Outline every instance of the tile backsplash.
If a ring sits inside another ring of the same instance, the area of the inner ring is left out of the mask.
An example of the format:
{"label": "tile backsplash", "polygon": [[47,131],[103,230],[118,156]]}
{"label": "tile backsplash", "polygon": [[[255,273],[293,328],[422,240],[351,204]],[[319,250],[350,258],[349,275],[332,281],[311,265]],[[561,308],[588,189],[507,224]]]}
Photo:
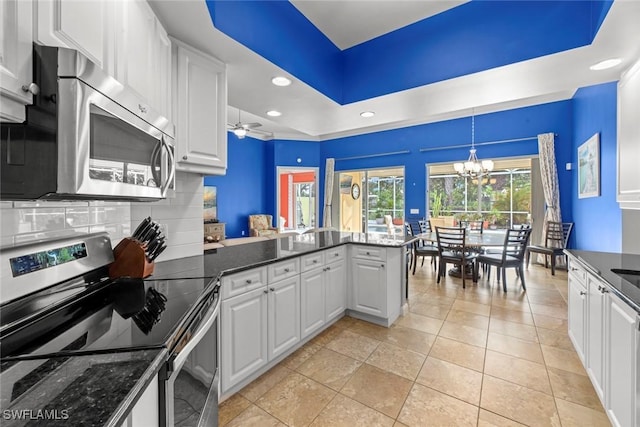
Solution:
{"label": "tile backsplash", "polygon": [[29,241],[102,231],[108,231],[113,247],[124,237],[129,236],[142,219],[149,216],[164,227],[168,244],[167,248],[158,259],[159,261],[203,254],[203,178],[199,175],[178,172],[176,176],[176,193],[174,198],[153,202],[73,201],[31,201],[27,202],[9,201],[0,201],[0,246]]}

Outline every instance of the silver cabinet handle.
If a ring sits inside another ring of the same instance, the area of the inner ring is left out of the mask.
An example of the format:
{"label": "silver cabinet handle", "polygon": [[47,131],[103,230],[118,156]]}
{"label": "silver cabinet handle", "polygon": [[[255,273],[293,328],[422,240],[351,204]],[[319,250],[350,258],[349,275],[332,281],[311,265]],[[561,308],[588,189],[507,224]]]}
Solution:
{"label": "silver cabinet handle", "polygon": [[269,291],[265,289],[263,292],[265,294],[269,293],[267,292]]}
{"label": "silver cabinet handle", "polygon": [[385,268],[385,264],[381,264],[380,266],[381,268]]}
{"label": "silver cabinet handle", "polygon": [[290,272],[290,269],[289,268],[285,268],[284,271],[286,273]]}
{"label": "silver cabinet handle", "polygon": [[577,271],[578,269],[574,267],[571,267],[571,271]]}
{"label": "silver cabinet handle", "polygon": [[187,160],[188,158],[188,156],[187,155],[183,155],[182,158],[183,160]]}
{"label": "silver cabinet handle", "polygon": [[276,291],[275,290],[275,288],[271,287],[270,290],[272,292]]}
{"label": "silver cabinet handle", "polygon": [[318,260],[314,259],[313,262],[314,264],[318,263]]}
{"label": "silver cabinet handle", "polygon": [[140,112],[143,113],[147,113],[147,106],[143,105],[144,104],[139,104],[138,107]]}
{"label": "silver cabinet handle", "polygon": [[335,257],[339,257],[339,253],[335,253],[334,256]]}
{"label": "silver cabinet handle", "polygon": [[29,93],[31,93],[33,95],[38,95],[40,90],[39,86],[35,83],[31,83],[27,85],[24,85],[21,87],[22,91]]}
{"label": "silver cabinet handle", "polygon": [[253,283],[252,282],[252,280],[250,279],[246,279],[246,283],[249,284]]}
{"label": "silver cabinet handle", "polygon": [[582,296],[583,296],[587,293],[585,291],[581,291],[578,293]]}
{"label": "silver cabinet handle", "polygon": [[610,291],[604,287],[603,287],[601,292],[604,294],[607,293],[611,292]]}
{"label": "silver cabinet handle", "polygon": [[326,269],[326,271],[330,270],[331,268],[329,265]]}
{"label": "silver cabinet handle", "polygon": [[367,250],[366,255],[370,255],[372,254],[368,251]]}

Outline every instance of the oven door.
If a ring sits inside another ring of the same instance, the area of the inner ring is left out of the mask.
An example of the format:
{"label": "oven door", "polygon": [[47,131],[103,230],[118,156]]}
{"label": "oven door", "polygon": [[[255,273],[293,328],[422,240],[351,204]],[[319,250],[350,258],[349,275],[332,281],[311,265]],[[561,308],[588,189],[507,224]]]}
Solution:
{"label": "oven door", "polygon": [[219,380],[217,350],[217,329],[219,306],[218,299],[209,309],[196,331],[191,338],[178,353],[173,362],[174,370],[165,382],[165,402],[166,414],[164,418],[165,426],[200,426],[214,427],[218,425],[218,416]]}
{"label": "oven door", "polygon": [[[107,198],[156,199],[165,198],[174,187],[175,169],[173,138],[77,78],[65,78],[58,82],[58,157],[58,194]],[[140,111],[146,112],[146,106],[139,104]]]}

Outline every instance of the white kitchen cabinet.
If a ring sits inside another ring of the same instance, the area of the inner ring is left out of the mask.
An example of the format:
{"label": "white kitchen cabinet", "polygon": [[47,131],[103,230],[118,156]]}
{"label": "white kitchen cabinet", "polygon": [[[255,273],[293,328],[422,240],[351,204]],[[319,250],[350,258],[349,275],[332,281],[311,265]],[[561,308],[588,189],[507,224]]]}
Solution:
{"label": "white kitchen cabinet", "polygon": [[616,296],[609,292],[607,298],[605,335],[606,339],[605,350],[605,374],[606,378],[605,397],[605,408],[612,424],[617,427],[632,426],[638,426],[637,411],[637,362],[637,313]]}
{"label": "white kitchen cabinet", "polygon": [[173,44],[173,53],[172,57],[173,67],[174,119],[177,127],[176,150],[177,170],[214,175],[222,175],[226,173],[227,163],[227,142],[226,119],[227,95],[226,70],[225,64],[172,38]]}
{"label": "white kitchen cabinet", "polygon": [[318,330],[324,326],[325,322],[325,267],[316,267],[318,268],[301,273],[301,330],[302,338],[305,338]]}
{"label": "white kitchen cabinet", "polygon": [[640,161],[640,120],[637,119],[640,115],[640,60],[621,76],[618,84],[617,127],[617,163],[618,167],[617,186],[617,199],[621,208],[640,209],[640,181],[637,166]]}
{"label": "white kitchen cabinet", "polygon": [[117,60],[115,71],[115,77],[122,83],[134,90],[142,98],[146,100],[149,106],[164,116],[171,119],[171,42],[165,30],[146,1],[127,0],[116,3],[115,22],[119,24],[117,31],[115,53]]}
{"label": "white kitchen cabinet", "polygon": [[20,0],[1,0],[0,5],[0,24],[3,28],[0,32],[0,117],[1,121],[21,122],[25,120],[25,106],[33,102],[32,93],[27,89],[32,82],[32,2]]}
{"label": "white kitchen cabinet", "polygon": [[609,284],[582,264],[575,257],[569,256],[569,335],[577,352],[581,358],[589,376],[612,424],[620,427],[638,425],[637,411],[638,339],[638,326],[637,313],[616,295]]}
{"label": "white kitchen cabinet", "polygon": [[42,45],[66,47],[78,50],[111,76],[115,74],[114,42],[117,29],[116,22],[113,18],[115,2],[106,1],[62,0],[34,0],[34,41]]}
{"label": "white kitchen cabinet", "polygon": [[568,334],[574,346],[579,357],[584,365],[585,361],[586,321],[587,305],[587,300],[586,296],[587,292],[586,288],[583,282],[579,280],[574,276],[570,274],[569,277],[568,302]]}
{"label": "white kitchen cabinet", "polygon": [[152,380],[138,400],[125,421],[121,425],[121,427],[135,427],[139,426],[154,427],[160,425],[159,414],[159,386],[157,377]]}
{"label": "white kitchen cabinet", "polygon": [[604,350],[605,346],[604,337],[605,313],[607,290],[605,284],[597,278],[589,274],[587,277],[587,302],[586,331],[588,331],[588,336],[586,339],[586,366],[588,374],[592,381],[594,388],[600,399],[604,399]]}
{"label": "white kitchen cabinet", "polygon": [[268,362],[268,336],[267,332],[268,318],[268,307],[267,288],[263,287],[222,301],[221,306],[221,387],[224,392],[250,375]]}
{"label": "white kitchen cabinet", "polygon": [[346,309],[347,293],[347,280],[346,263],[342,258],[338,260],[327,264],[325,275],[325,315],[326,323],[343,315]]}
{"label": "white kitchen cabinet", "polygon": [[268,302],[268,356],[270,361],[285,352],[294,345],[300,341],[300,294],[301,290],[300,283],[300,275],[295,276],[269,285]]}
{"label": "white kitchen cabinet", "polygon": [[385,263],[380,261],[355,258],[353,264],[353,309],[360,312],[384,318],[387,314],[386,306],[386,280]]}

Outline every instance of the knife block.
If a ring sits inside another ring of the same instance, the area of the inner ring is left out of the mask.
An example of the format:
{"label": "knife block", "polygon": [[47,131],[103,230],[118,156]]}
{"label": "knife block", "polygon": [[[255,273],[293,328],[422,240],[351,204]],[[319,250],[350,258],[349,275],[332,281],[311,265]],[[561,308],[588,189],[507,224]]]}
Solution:
{"label": "knife block", "polygon": [[137,240],[129,238],[123,238],[113,250],[114,256],[114,262],[109,265],[109,274],[110,278],[128,277],[137,278],[145,278],[151,275],[154,269],[154,263],[147,260],[144,246]]}

